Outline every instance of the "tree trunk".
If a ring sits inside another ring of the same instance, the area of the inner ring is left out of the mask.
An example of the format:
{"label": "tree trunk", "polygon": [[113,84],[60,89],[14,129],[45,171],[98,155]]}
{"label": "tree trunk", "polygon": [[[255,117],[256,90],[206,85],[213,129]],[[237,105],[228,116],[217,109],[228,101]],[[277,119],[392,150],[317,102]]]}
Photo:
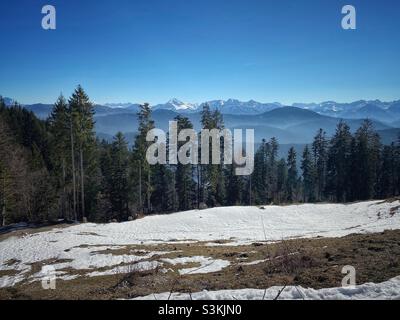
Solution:
{"label": "tree trunk", "polygon": [[141,213],[143,213],[143,209],[142,194],[142,174],[141,165],[141,161],[139,161],[139,206]]}
{"label": "tree trunk", "polygon": [[65,164],[65,160],[63,157],[62,162],[62,183],[63,187],[62,202],[62,214],[63,218],[68,218],[66,212],[67,212],[66,207],[66,202],[65,204],[66,196],[66,173]]}
{"label": "tree trunk", "polygon": [[2,181],[3,194],[3,198],[4,196],[2,207],[2,226],[4,227],[6,223],[6,186],[5,188],[6,182],[6,178],[4,174]]}
{"label": "tree trunk", "polygon": [[249,179],[249,205],[252,206],[252,177],[250,174]]}
{"label": "tree trunk", "polygon": [[148,212],[149,214],[151,210],[150,193],[150,168],[148,171],[148,183],[146,192],[147,194],[147,206]]}
{"label": "tree trunk", "polygon": [[81,180],[81,199],[82,217],[83,221],[87,220],[86,219],[85,206],[85,198],[84,179],[84,174],[83,155],[83,149],[81,144],[80,149],[80,162]]}
{"label": "tree trunk", "polygon": [[73,213],[75,221],[76,223],[77,221],[77,209],[76,202],[77,204],[76,197],[76,175],[75,162],[75,158],[74,141],[73,128],[72,119],[71,121],[70,127],[71,141],[71,155],[72,173],[73,193]]}
{"label": "tree trunk", "polygon": [[199,165],[198,163],[196,167],[197,171],[197,209],[200,209],[200,172]]}

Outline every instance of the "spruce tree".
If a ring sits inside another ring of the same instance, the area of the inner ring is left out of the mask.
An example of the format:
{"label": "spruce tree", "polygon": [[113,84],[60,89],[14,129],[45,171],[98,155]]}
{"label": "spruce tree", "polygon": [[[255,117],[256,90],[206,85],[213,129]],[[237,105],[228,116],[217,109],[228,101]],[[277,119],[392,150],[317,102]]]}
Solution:
{"label": "spruce tree", "polygon": [[323,200],[324,193],[326,184],[326,177],[327,155],[327,150],[328,144],[326,136],[326,132],[322,129],[320,129],[314,139],[312,146],[315,168],[316,190],[317,201]]}
{"label": "spruce tree", "polygon": [[153,191],[153,187],[151,181],[152,169],[146,159],[146,152],[151,143],[146,141],[147,133],[154,128],[154,122],[151,117],[151,108],[149,104],[146,103],[140,106],[140,109],[137,115],[139,124],[138,133],[135,139],[132,161],[132,176],[137,182],[138,206],[141,213],[149,213],[152,211],[151,204],[151,195]]}
{"label": "spruce tree", "polygon": [[[181,211],[188,210],[192,208],[195,201],[195,192],[194,194],[195,187],[195,183],[192,178],[192,174],[193,168],[191,164],[181,164],[179,161],[176,167],[176,182],[175,180],[178,199],[178,209]],[[193,129],[193,125],[188,118],[179,115],[175,119],[177,122],[178,132],[179,132],[185,129]],[[178,142],[178,149],[180,149],[182,145],[187,142]]]}
{"label": "spruce tree", "polygon": [[315,201],[315,176],[314,165],[312,160],[312,156],[308,146],[307,144],[303,152],[302,160],[301,165],[303,181],[303,201],[306,202],[311,202]]}
{"label": "spruce tree", "polygon": [[277,196],[276,200],[279,204],[285,201],[286,199],[286,187],[288,175],[288,171],[287,166],[285,159],[282,158],[279,162],[278,160],[277,169]]}
{"label": "spruce tree", "polygon": [[110,190],[111,188],[110,197],[110,202],[112,207],[112,211],[116,218],[120,220],[126,220],[130,214],[129,207],[129,190],[128,177],[129,155],[126,139],[120,131],[114,138],[111,148],[111,158],[110,183],[111,181]]}
{"label": "spruce tree", "polygon": [[350,182],[349,177],[351,173],[351,147],[352,137],[349,126],[341,120],[337,126],[335,134],[330,141],[329,146],[327,166],[327,192],[335,201],[342,202],[349,201],[351,197]]}
{"label": "spruce tree", "polygon": [[73,136],[75,137],[74,141],[78,154],[79,161],[78,162],[79,174],[81,213],[82,219],[86,221],[87,213],[85,207],[86,203],[85,194],[85,188],[86,182],[87,174],[86,170],[91,161],[95,161],[92,157],[95,145],[94,122],[94,108],[83,88],[79,85],[74,92],[69,100],[70,110],[72,118]]}
{"label": "spruce tree", "polygon": [[69,109],[67,102],[63,96],[61,95],[55,104],[49,119],[50,128],[49,128],[52,135],[52,140],[51,147],[54,170],[59,182],[59,187],[61,190],[60,209],[61,213],[60,216],[69,219],[71,218],[68,211],[67,196],[67,188],[68,184],[67,179],[70,168],[69,164],[71,156],[70,151],[70,134]]}
{"label": "spruce tree", "polygon": [[296,193],[298,189],[298,175],[296,159],[296,153],[295,148],[291,147],[288,152],[287,163],[287,167],[288,169],[286,185],[287,200],[290,202],[297,201],[297,195]]}
{"label": "spruce tree", "polygon": [[380,168],[379,173],[379,185],[378,194],[380,198],[388,198],[396,195],[396,184],[397,180],[396,163],[396,147],[394,143],[389,146],[384,146],[382,152]]}
{"label": "spruce tree", "polygon": [[356,164],[355,169],[355,181],[353,182],[356,192],[356,198],[359,200],[367,200],[373,198],[377,193],[377,180],[379,168],[381,147],[380,138],[374,129],[373,124],[370,120],[365,120],[360,128],[356,131],[355,138],[355,147],[352,161]]}
{"label": "spruce tree", "polygon": [[[209,164],[205,164],[201,165],[201,186],[202,202],[205,202],[209,206],[213,207],[214,206],[223,204],[225,198],[224,166],[221,160],[219,165],[214,165],[211,160],[212,154],[210,144],[209,149]],[[223,116],[219,110],[211,111],[209,105],[205,104],[201,113],[201,119],[202,129],[212,130],[213,129],[223,130],[224,128]],[[221,142],[221,159],[222,161],[224,145]]]}

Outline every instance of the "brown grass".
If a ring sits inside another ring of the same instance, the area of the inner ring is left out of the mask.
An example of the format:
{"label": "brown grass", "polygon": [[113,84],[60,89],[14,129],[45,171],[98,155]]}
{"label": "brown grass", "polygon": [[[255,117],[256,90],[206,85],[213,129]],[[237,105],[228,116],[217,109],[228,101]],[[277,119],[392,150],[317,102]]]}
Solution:
{"label": "brown grass", "polygon": [[[204,243],[144,245],[130,246],[118,250],[106,251],[115,254],[132,254],[133,250],[160,251],[172,251],[166,255],[153,257],[149,260],[158,261],[162,258],[190,257],[199,255],[216,259],[230,260],[231,265],[221,271],[207,274],[191,274],[180,276],[177,271],[182,268],[197,267],[197,264],[171,265],[164,263],[163,267],[172,270],[165,273],[159,269],[143,272],[133,271],[129,273],[89,278],[83,276],[77,279],[68,281],[57,281],[57,290],[42,290],[40,282],[29,283],[25,282],[12,287],[0,289],[0,299],[109,299],[128,298],[162,292],[169,292],[173,287],[175,292],[193,292],[205,290],[256,288],[262,289],[277,285],[299,285],[316,289],[340,286],[343,276],[341,272],[343,265],[353,265],[357,270],[357,284],[369,282],[383,282],[400,274],[400,230],[373,234],[354,235],[338,238],[295,239],[272,244],[258,243],[242,246],[208,246]],[[71,274],[84,275],[88,270],[69,270]],[[242,264],[257,260],[267,260],[254,265]],[[33,265],[34,270],[38,271],[43,263]],[[48,261],[44,263],[54,263],[60,261]]]}

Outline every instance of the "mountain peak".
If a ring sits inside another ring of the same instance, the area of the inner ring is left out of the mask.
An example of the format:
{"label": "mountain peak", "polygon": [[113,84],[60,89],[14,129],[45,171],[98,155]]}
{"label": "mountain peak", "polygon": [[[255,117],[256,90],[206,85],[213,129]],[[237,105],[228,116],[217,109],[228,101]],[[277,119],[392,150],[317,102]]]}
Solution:
{"label": "mountain peak", "polygon": [[178,105],[184,104],[182,101],[176,98],[174,98],[170,99],[167,103],[167,104],[171,104]]}
{"label": "mountain peak", "polygon": [[154,106],[154,110],[160,109],[164,109],[174,111],[195,111],[198,107],[198,105],[196,104],[182,102],[182,101],[176,98],[171,98],[167,103]]}

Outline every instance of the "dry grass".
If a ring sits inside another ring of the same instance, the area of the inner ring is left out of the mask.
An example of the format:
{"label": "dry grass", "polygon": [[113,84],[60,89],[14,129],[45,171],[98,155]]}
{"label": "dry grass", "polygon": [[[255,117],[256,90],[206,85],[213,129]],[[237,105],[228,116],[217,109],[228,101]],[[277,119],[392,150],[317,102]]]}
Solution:
{"label": "dry grass", "polygon": [[[231,261],[230,266],[218,272],[203,274],[191,274],[180,276],[178,271],[183,265],[171,265],[164,263],[164,267],[172,270],[162,273],[160,268],[150,271],[140,272],[133,269],[127,273],[88,278],[83,276],[89,270],[68,270],[70,274],[78,274],[83,277],[68,281],[57,281],[57,290],[42,290],[40,282],[18,284],[12,288],[0,288],[0,299],[109,299],[128,298],[162,292],[169,292],[173,287],[175,292],[194,292],[204,290],[238,289],[249,288],[265,288],[277,285],[300,285],[304,287],[323,288],[340,286],[343,275],[341,271],[344,265],[353,265],[357,271],[357,283],[374,282],[383,282],[400,274],[400,230],[373,234],[351,235],[341,238],[296,239],[271,244],[259,243],[243,246],[207,246],[206,243],[143,245],[131,246],[106,252],[118,255],[127,254],[138,254],[138,250],[151,251],[172,251],[166,255],[153,257],[147,261],[160,261],[160,258],[170,258],[202,256]],[[60,261],[47,261],[33,265],[34,272],[40,270],[42,265]],[[198,264],[184,264],[184,268],[198,267]],[[250,266],[245,263],[263,260],[264,261]],[[121,264],[122,267],[129,264]]]}

